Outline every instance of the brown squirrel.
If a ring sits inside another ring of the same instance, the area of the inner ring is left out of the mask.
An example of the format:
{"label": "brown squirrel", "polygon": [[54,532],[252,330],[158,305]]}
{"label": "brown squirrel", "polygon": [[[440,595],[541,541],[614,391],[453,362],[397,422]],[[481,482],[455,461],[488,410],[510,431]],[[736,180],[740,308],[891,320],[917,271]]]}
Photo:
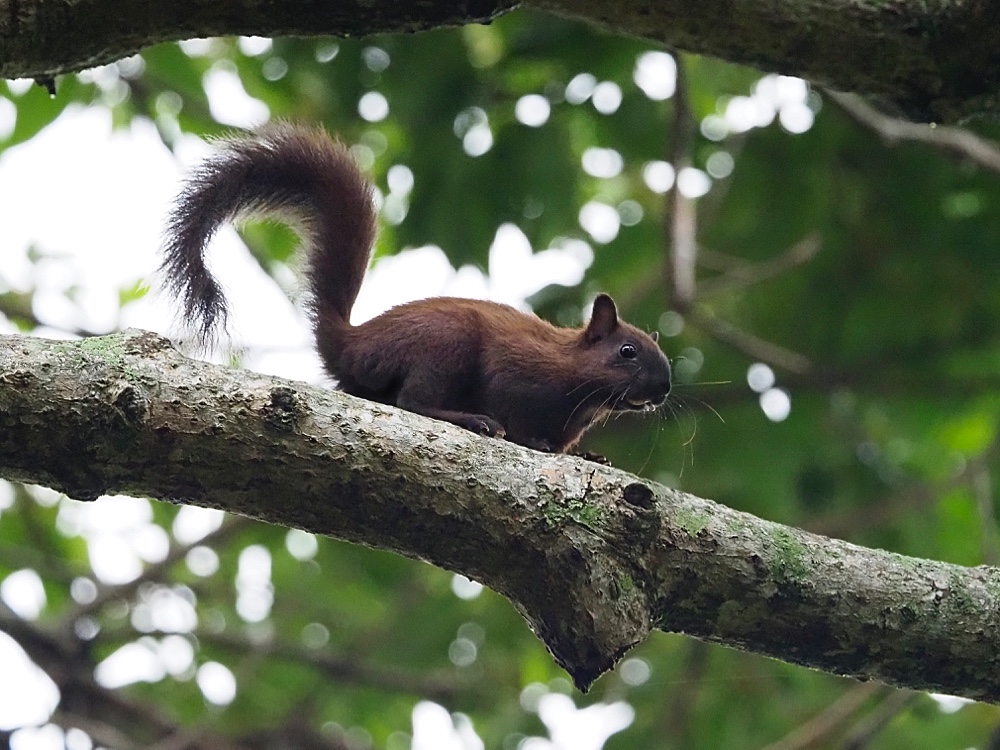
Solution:
{"label": "brown squirrel", "polygon": [[327,371],[347,393],[446,421],[484,435],[503,437],[521,445],[548,452],[570,451],[592,423],[612,412],[651,409],[663,403],[670,389],[670,365],[652,336],[619,319],[614,301],[604,293],[595,298],[591,320],[583,329],[560,328],[508,306],[487,301],[439,297],[400,305],[356,327],[348,321],[370,259],[377,222],[371,187],[346,148],[321,131],[279,123],[224,142],[219,153],[191,174],[179,196],[168,221],[162,268],[168,288],[183,301],[184,312],[205,343],[224,324],[227,310],[224,294],[203,260],[207,244],[221,224],[247,214],[266,214],[286,221],[300,232],[308,252],[307,282],[316,343]]}

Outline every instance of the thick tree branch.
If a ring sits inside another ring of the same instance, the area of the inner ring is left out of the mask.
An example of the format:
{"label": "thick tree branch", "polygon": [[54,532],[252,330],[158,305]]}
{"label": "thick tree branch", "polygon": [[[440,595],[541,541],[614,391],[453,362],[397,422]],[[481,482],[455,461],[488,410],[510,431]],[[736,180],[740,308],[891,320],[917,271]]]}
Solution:
{"label": "thick tree branch", "polygon": [[122,492],[223,509],[420,558],[475,578],[510,598],[580,687],[586,687],[654,628],[678,632],[861,679],[1000,702],[1000,571],[923,561],[859,547],[784,527],[572,457],[541,454],[400,411],[296,383],[187,360],[156,335],[132,332],[71,343],[20,337],[0,337],[0,477],[49,485],[81,499]]}
{"label": "thick tree branch", "polygon": [[0,78],[31,77],[42,80],[121,59],[159,42],[215,36],[244,35],[277,36],[308,36],[329,35],[353,37],[385,32],[409,33],[433,28],[488,21],[518,5],[517,0],[431,0],[419,3],[401,3],[390,0],[373,0],[363,3],[308,0],[287,0],[277,3],[266,0],[94,0],[90,2],[54,3],[43,0],[0,0]]}
{"label": "thick tree branch", "polygon": [[[667,46],[799,76],[842,90],[879,94],[895,102],[909,116],[924,120],[953,121],[984,112],[997,112],[1000,60],[994,53],[1000,44],[1000,6],[987,0],[893,0],[761,0],[739,3],[723,0],[699,2],[632,0],[534,0],[526,3],[557,13],[585,19],[617,32],[642,37]],[[518,5],[516,0],[432,0],[416,4],[381,0],[359,3],[307,0],[287,0],[277,3],[260,0],[95,0],[60,4],[43,0],[0,0],[0,77],[31,77],[48,82],[57,75],[120,59],[156,42],[219,35],[320,35],[355,36],[384,32],[409,32],[436,27],[486,21]]]}
{"label": "thick tree branch", "polygon": [[996,111],[996,74],[1000,8],[987,0],[900,0],[894,3],[875,0],[762,0],[735,4],[729,0],[707,0],[698,4],[672,0],[653,4],[646,0],[537,0],[536,4],[557,12],[578,16],[624,33],[662,42],[671,47],[805,78],[843,90],[885,95],[911,117],[924,120],[954,121],[984,111]]}

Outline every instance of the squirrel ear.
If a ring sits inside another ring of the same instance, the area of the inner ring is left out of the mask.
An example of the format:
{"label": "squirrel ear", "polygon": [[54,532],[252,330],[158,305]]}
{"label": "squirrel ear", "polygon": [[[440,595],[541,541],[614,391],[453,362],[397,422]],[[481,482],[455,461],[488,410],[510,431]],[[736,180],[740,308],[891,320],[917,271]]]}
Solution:
{"label": "squirrel ear", "polygon": [[652,339],[654,343],[658,343],[659,332],[655,330],[649,334]]}
{"label": "squirrel ear", "polygon": [[612,298],[605,294],[599,294],[594,300],[591,318],[585,331],[585,335],[588,342],[593,343],[603,339],[610,335],[618,327],[618,317],[616,305]]}

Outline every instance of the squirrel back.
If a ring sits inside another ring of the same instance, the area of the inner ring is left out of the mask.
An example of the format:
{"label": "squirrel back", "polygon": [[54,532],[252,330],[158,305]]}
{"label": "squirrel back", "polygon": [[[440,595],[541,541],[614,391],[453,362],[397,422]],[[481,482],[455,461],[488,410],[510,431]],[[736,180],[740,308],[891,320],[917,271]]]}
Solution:
{"label": "squirrel back", "polygon": [[251,135],[226,141],[218,154],[193,173],[179,196],[168,223],[162,268],[168,289],[181,299],[186,316],[206,343],[226,319],[226,304],[219,285],[206,266],[204,255],[209,240],[223,223],[250,214],[263,214],[286,221],[301,234],[309,257],[306,272],[316,344],[326,369],[345,392],[450,422],[485,435],[502,437],[538,450],[562,452],[573,448],[591,423],[612,412],[651,409],[663,403],[670,389],[670,366],[653,337],[619,319],[614,301],[606,294],[596,297],[590,323],[582,329],[560,328],[508,306],[479,300],[436,298],[404,304],[358,326],[350,326],[350,314],[370,258],[376,230],[371,187],[346,148],[319,131],[288,125],[271,125]]}

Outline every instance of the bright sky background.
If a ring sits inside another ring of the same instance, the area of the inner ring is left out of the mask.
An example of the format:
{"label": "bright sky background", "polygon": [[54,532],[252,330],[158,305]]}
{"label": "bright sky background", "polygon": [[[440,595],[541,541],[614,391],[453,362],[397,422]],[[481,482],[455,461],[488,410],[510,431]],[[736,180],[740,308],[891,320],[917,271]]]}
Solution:
{"label": "bright sky background", "polygon": [[[34,313],[52,326],[38,333],[55,337],[77,328],[100,332],[130,325],[173,335],[171,301],[153,294],[119,309],[119,290],[141,283],[153,286],[163,220],[185,169],[209,154],[211,147],[194,137],[182,138],[176,157],[164,147],[151,123],[138,119],[126,130],[112,132],[110,112],[100,108],[71,108],[33,140],[0,155],[0,290],[37,288]],[[550,283],[577,284],[602,244],[614,238],[621,223],[639,219],[635,207],[588,203],[578,218],[591,243],[578,240],[534,253],[517,227],[501,226],[490,254],[489,277],[474,268],[453,269],[439,248],[418,248],[380,261],[369,274],[353,314],[356,323],[403,301],[443,294],[488,298],[523,307],[525,298]],[[234,344],[247,352],[246,365],[254,370],[315,382],[324,380],[304,316],[260,269],[231,229],[225,229],[212,245],[211,258],[232,300]],[[106,497],[95,503],[80,504],[39,488],[34,494],[41,503],[60,503],[60,529],[87,538],[95,574],[105,584],[123,583],[138,576],[144,564],[163,559],[171,540],[153,521],[149,500]],[[208,701],[225,705],[239,687],[224,665],[209,662],[195,669],[190,644],[180,635],[157,639],[146,636],[102,662],[96,677],[109,687],[171,675],[196,679]],[[632,708],[623,702],[578,710],[569,696],[535,684],[522,692],[522,706],[537,713],[550,731],[550,739],[528,738],[521,750],[599,750],[607,737],[632,723]],[[731,99],[722,114],[706,117],[701,130],[712,141],[778,120],[791,132],[803,132],[813,123],[806,86],[800,80],[767,76],[750,96]],[[0,633],[0,729],[45,722],[59,699],[55,686],[8,637]],[[482,748],[468,720],[452,716],[437,704],[422,702],[413,709],[413,750]],[[269,610],[270,553],[260,546],[244,550],[236,583],[240,613],[248,623],[265,619]],[[234,74],[221,70],[205,76],[213,114],[228,125],[252,126],[267,117],[266,107],[246,95]],[[649,162],[643,171],[646,185],[659,194],[674,186],[695,198],[733,170],[733,158],[721,148],[703,170],[689,169],[676,176],[667,162]],[[136,608],[136,628],[188,632],[198,620],[183,591],[166,591]],[[46,603],[40,579],[34,571],[23,569],[0,583],[0,597],[24,618],[35,619]],[[611,114],[623,96],[618,85],[581,72],[566,87],[566,101]],[[673,95],[674,60],[659,51],[638,57],[633,81],[653,100]],[[15,749],[90,748],[86,736],[45,726],[15,735]],[[220,523],[219,514],[184,507],[171,533],[176,543],[194,543]],[[484,113],[472,112],[457,133],[471,157],[489,150],[493,139]],[[585,154],[580,169],[595,177],[614,177],[622,168],[620,154],[596,147]],[[528,127],[546,123],[551,109],[545,97],[530,95],[517,102],[516,117]],[[195,547],[186,562],[196,575],[211,575],[219,563],[208,547]],[[631,658],[621,668],[622,679],[638,685],[650,677],[647,663]],[[359,116],[373,121],[387,114],[387,102],[368,97],[359,102]],[[308,557],[316,545],[299,532],[289,532],[288,554]],[[79,602],[94,597],[94,583],[80,578],[72,591]],[[457,577],[454,589],[457,596],[476,596],[476,585]],[[755,377],[762,393],[772,387],[774,375],[757,369]],[[457,654],[475,654],[475,642],[457,637]],[[11,504],[10,487],[0,480],[0,512]],[[401,190],[407,190],[406,169],[395,173]],[[100,70],[92,75],[112,87],[116,81]],[[0,106],[0,133],[11,112]],[[30,247],[44,257],[34,264],[27,259]],[[294,287],[292,272],[281,283]]]}

